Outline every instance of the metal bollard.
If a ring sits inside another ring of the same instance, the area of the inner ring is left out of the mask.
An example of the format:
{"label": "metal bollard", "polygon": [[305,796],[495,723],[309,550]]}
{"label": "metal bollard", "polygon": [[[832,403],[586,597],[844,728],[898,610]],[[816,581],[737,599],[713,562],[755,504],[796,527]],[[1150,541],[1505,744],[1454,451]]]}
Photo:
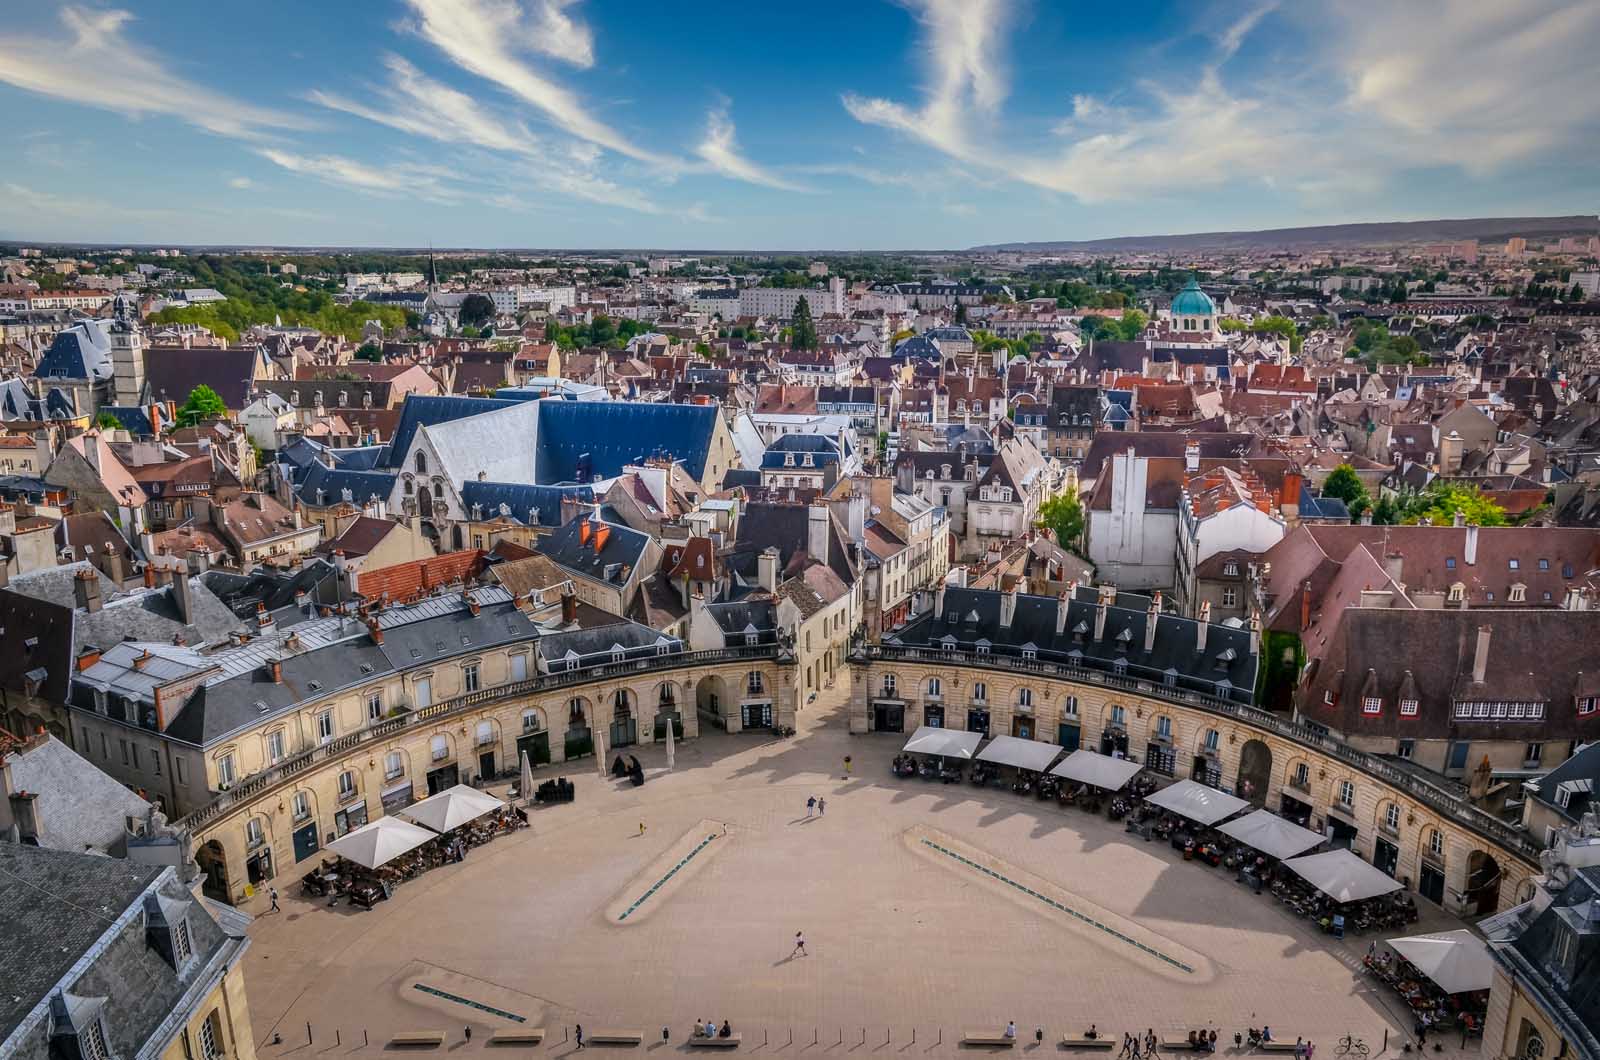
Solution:
{"label": "metal bollard", "polygon": [[312,1025],[308,1020],[306,1025],[308,1040],[308,1045],[313,1044]]}

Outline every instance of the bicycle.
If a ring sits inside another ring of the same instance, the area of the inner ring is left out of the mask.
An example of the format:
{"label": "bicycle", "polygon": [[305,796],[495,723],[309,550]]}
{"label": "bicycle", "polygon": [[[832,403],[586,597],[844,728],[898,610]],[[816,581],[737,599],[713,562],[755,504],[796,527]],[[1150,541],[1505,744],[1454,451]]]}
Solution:
{"label": "bicycle", "polygon": [[1366,1057],[1369,1053],[1369,1048],[1362,1039],[1353,1035],[1346,1035],[1340,1039],[1335,1051],[1337,1056],[1344,1057]]}

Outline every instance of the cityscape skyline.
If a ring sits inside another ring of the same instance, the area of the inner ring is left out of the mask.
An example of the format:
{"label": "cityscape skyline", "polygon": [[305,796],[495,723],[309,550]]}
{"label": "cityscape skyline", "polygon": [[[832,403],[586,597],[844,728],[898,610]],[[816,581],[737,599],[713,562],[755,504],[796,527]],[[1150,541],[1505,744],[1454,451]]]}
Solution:
{"label": "cityscape skyline", "polygon": [[407,0],[390,6],[322,11],[291,6],[234,15],[225,41],[192,4],[127,10],[90,4],[24,13],[0,35],[0,92],[22,146],[0,189],[0,234],[39,241],[358,246],[823,248],[882,250],[1455,216],[1594,212],[1588,181],[1600,115],[1584,61],[1600,38],[1600,7],[1533,0],[1492,6],[1347,4],[1323,13],[1277,4],[1132,4],[1082,21],[1060,4],[926,0],[849,8],[847,24],[827,14],[698,6],[693,11],[617,9],[562,0]]}

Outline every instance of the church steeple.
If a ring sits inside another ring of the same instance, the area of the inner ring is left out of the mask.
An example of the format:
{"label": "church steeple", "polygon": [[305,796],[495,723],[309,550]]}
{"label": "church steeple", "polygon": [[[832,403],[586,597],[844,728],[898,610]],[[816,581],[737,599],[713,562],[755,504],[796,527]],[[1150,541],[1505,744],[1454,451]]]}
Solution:
{"label": "church steeple", "polygon": [[438,287],[437,272],[433,249],[431,243],[428,257],[429,269],[429,289],[430,293],[434,292]]}

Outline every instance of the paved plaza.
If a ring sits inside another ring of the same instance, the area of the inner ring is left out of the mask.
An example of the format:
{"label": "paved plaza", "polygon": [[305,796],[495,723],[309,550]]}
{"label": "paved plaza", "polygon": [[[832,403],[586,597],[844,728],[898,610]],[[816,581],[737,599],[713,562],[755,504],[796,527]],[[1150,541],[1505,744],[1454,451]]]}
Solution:
{"label": "paved plaza", "polygon": [[[1140,841],[1106,818],[1001,791],[896,779],[888,769],[900,738],[846,735],[841,687],[806,712],[798,735],[785,741],[716,732],[680,745],[670,774],[661,747],[635,748],[650,777],[642,789],[596,775],[593,759],[544,770],[577,783],[575,803],[530,809],[532,826],[406,884],[371,911],[304,898],[292,877],[279,878],[282,912],[256,919],[247,970],[256,1040],[264,1057],[379,1052],[398,1030],[449,1029],[453,1052],[487,1052],[487,1032],[514,1014],[551,1034],[539,1052],[570,1052],[570,1026],[635,1028],[657,1043],[664,1024],[678,1049],[695,1019],[729,1020],[744,1036],[743,1052],[951,1054],[964,1030],[998,1030],[1014,1019],[1028,1049],[1039,1026],[1047,1047],[1095,1022],[1103,1033],[1214,1026],[1230,1052],[1233,1032],[1267,1022],[1278,1038],[1306,1035],[1331,1060],[1338,1037],[1354,1031],[1379,1054],[1387,1032],[1395,1054],[1404,1029],[1397,998],[1358,972],[1367,937],[1334,942],[1221,870],[1186,862],[1165,843]],[[1424,904],[1424,919],[1411,933],[1460,925]],[[826,813],[808,818],[806,801],[825,797]],[[795,931],[805,932],[806,954],[792,953]]]}

